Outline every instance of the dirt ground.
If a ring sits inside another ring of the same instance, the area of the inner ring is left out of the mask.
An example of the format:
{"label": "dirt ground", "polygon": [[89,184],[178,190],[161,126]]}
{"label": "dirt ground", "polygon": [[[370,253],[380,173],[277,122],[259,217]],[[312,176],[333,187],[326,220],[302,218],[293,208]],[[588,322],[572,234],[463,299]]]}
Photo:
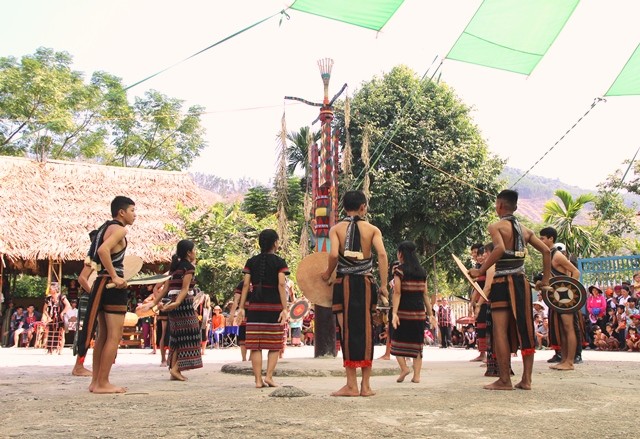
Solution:
{"label": "dirt ground", "polygon": [[[532,391],[486,391],[481,388],[493,379],[483,377],[484,369],[469,361],[477,352],[429,347],[425,349],[425,360],[421,383],[396,383],[396,376],[373,376],[371,385],[379,394],[369,398],[336,398],[328,395],[343,385],[343,377],[277,377],[279,384],[294,386],[309,393],[305,398],[270,398],[273,389],[254,389],[252,376],[222,373],[221,365],[239,361],[239,349],[207,350],[203,369],[185,372],[188,382],[169,381],[166,369],[159,367],[159,359],[145,350],[122,350],[112,371],[112,382],[129,387],[129,393],[121,395],[95,395],[87,392],[88,378],[70,376],[74,358],[66,348],[61,356],[48,356],[32,349],[0,349],[0,406],[2,410],[0,437],[89,438],[302,438],[335,437],[511,438],[522,437],[570,438],[577,437],[619,438],[637,430],[637,415],[623,416],[628,407],[640,401],[640,354],[584,351],[584,362],[573,372],[552,371],[546,365],[551,351],[540,351],[536,356]],[[287,368],[304,368],[312,361],[324,362],[322,367],[339,371],[342,359],[313,360],[313,347],[287,348],[285,359]],[[379,369],[394,367],[395,361],[375,361]],[[522,371],[520,358],[514,358],[513,367],[517,377]],[[376,347],[377,357],[384,347]]]}

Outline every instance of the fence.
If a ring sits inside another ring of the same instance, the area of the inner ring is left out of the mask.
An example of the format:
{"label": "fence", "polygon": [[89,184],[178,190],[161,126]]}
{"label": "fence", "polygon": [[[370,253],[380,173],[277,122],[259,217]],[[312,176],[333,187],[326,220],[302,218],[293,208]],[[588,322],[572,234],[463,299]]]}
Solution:
{"label": "fence", "polygon": [[619,285],[624,281],[633,283],[633,274],[640,271],[640,255],[630,255],[626,256],[617,256],[593,258],[578,259],[578,268],[581,273],[581,281],[585,287],[592,285],[597,285],[601,288],[612,287]]}

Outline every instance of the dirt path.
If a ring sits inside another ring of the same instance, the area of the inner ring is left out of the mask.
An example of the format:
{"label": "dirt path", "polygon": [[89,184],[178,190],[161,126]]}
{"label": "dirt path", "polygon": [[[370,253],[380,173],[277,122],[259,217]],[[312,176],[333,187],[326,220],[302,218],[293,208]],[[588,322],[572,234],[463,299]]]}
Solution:
{"label": "dirt path", "polygon": [[[295,386],[311,394],[301,398],[276,398],[268,396],[274,389],[254,389],[251,376],[220,373],[221,364],[237,360],[238,353],[207,353],[204,369],[186,372],[189,382],[169,382],[166,369],[158,367],[156,359],[143,353],[121,354],[112,372],[114,384],[129,386],[129,393],[122,395],[92,395],[86,389],[89,379],[70,376],[72,358],[66,353],[60,358],[37,356],[36,365],[28,366],[29,358],[7,349],[0,350],[0,405],[3,415],[0,437],[22,437],[67,438],[71,437],[106,438],[145,438],[160,437],[183,438],[260,438],[373,437],[480,438],[577,437],[620,438],[620,432],[636,432],[637,418],[623,416],[623,408],[640,399],[639,358],[625,357],[623,361],[609,361],[601,352],[585,352],[585,362],[573,372],[549,371],[545,360],[550,355],[538,355],[534,369],[534,391],[490,392],[481,388],[492,380],[482,376],[483,369],[465,360],[472,354],[428,348],[425,352],[425,365],[422,384],[395,383],[396,376],[376,376],[371,380],[378,396],[367,398],[333,398],[328,395],[345,383],[342,377],[281,377],[279,383]],[[514,372],[521,374],[520,359],[514,359]],[[614,429],[608,422],[614,414],[616,418]]]}

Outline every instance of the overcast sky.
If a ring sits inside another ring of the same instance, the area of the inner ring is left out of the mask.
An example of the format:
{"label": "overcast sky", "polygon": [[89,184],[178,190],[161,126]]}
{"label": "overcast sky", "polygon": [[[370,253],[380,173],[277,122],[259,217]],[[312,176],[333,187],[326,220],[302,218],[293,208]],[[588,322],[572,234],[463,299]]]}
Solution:
{"label": "overcast sky", "polygon": [[[404,63],[423,75],[437,55],[443,59],[478,7],[481,0],[407,0],[380,33],[294,11],[279,25],[276,17],[130,90],[130,98],[152,88],[169,96],[205,106],[208,113],[201,118],[207,130],[208,146],[191,169],[228,178],[250,177],[266,183],[274,176],[276,140],[284,110],[288,129],[295,131],[315,120],[319,109],[283,100],[284,95],[299,96],[315,102],[322,100],[322,85],[316,61],[327,56],[335,60],[330,89],[331,96],[346,82],[352,95],[362,82]],[[462,100],[473,108],[473,117],[493,153],[507,160],[509,166],[527,170],[589,109],[593,101],[605,93],[640,41],[640,0],[583,0],[546,56],[529,77],[449,60],[443,61],[441,79],[451,85]],[[0,56],[32,54],[40,45],[72,54],[75,68],[89,75],[99,69],[122,77],[125,85],[132,84],[285,7],[285,2],[272,0],[188,1],[139,0],[135,1],[38,0],[26,1],[2,0],[3,24],[0,28]],[[637,122],[640,106],[640,96],[609,98],[595,107],[587,117],[534,168],[531,172],[585,188],[594,188],[633,155],[640,144]]]}

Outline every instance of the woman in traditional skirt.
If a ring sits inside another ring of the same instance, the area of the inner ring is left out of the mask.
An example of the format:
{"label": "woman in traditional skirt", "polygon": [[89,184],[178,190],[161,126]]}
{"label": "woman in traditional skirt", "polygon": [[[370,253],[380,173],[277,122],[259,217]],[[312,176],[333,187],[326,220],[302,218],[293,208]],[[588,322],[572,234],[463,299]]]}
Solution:
{"label": "woman in traditional skirt", "polygon": [[415,383],[420,382],[424,341],[427,311],[432,316],[431,305],[427,294],[426,277],[426,272],[420,265],[416,253],[416,245],[410,241],[403,241],[398,247],[397,256],[400,263],[394,270],[394,284],[392,323],[394,329],[391,342],[391,354],[395,356],[402,370],[396,382],[402,382],[411,371],[407,365],[406,357],[413,357],[413,376],[411,381]]}
{"label": "woman in traditional skirt", "polygon": [[[286,294],[285,290],[286,276],[290,273],[285,260],[274,254],[278,247],[278,236],[275,230],[265,229],[259,235],[260,254],[248,260],[244,269],[244,282],[238,310],[238,320],[242,320],[245,313],[245,305],[247,319],[245,344],[247,349],[251,351],[250,356],[256,387],[276,387],[273,376],[280,352],[283,348],[283,336],[284,326],[288,318]],[[261,373],[262,367],[262,349],[268,350],[268,356],[266,374],[264,380]],[[252,285],[252,291],[249,295],[249,285]],[[250,303],[246,305],[248,295]]]}
{"label": "woman in traditional skirt", "polygon": [[47,354],[52,354],[54,350],[60,355],[63,345],[64,339],[63,335],[64,327],[64,315],[72,308],[66,297],[60,294],[58,282],[52,282],[50,286],[50,296],[45,299],[44,314],[43,320],[47,322],[46,327],[47,334],[46,341]]}
{"label": "woman in traditional skirt", "polygon": [[[236,314],[242,293],[244,282],[244,280],[241,280],[234,290],[234,297],[230,312],[231,321],[231,325],[237,325],[238,327],[237,343],[240,348],[241,356],[242,361],[247,361],[247,351],[245,343],[246,337],[246,316],[239,318]],[[245,302],[245,308],[248,308],[250,304],[248,298]],[[251,293],[251,288],[249,291],[249,296]]]}
{"label": "woman in traditional skirt", "polygon": [[[173,255],[170,270],[171,278],[166,282],[164,287],[152,301],[142,306],[144,310],[149,309],[156,305],[163,311],[168,312],[169,325],[169,348],[168,363],[170,375],[170,379],[183,381],[187,379],[180,373],[185,370],[201,368],[203,364],[201,354],[201,336],[200,323],[193,303],[195,280],[195,269],[194,265],[196,254],[194,242],[187,240],[181,240],[177,245],[176,254]],[[171,303],[166,305],[158,304],[167,293]]]}

